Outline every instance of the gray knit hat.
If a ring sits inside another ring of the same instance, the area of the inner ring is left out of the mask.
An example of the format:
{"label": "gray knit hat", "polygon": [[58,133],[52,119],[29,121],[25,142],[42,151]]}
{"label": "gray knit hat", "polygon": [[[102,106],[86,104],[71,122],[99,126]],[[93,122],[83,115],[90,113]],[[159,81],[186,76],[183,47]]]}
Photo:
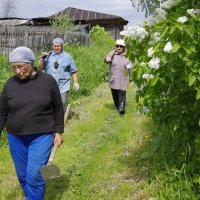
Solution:
{"label": "gray knit hat", "polygon": [[9,62],[12,63],[16,62],[20,62],[24,63],[22,62],[29,63],[34,63],[35,59],[35,56],[31,49],[28,48],[24,46],[20,46],[22,47],[18,47],[13,50],[10,54],[9,57]]}

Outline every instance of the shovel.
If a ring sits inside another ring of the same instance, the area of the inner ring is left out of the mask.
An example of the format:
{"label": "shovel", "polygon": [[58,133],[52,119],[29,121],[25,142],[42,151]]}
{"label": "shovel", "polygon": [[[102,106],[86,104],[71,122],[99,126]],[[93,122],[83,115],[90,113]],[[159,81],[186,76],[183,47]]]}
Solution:
{"label": "shovel", "polygon": [[64,125],[66,123],[70,112],[71,106],[71,104],[68,104],[66,110],[64,117]]}
{"label": "shovel", "polygon": [[55,143],[50,155],[49,159],[46,165],[42,166],[40,170],[42,177],[45,180],[47,180],[56,178],[60,176],[60,171],[59,167],[53,164],[52,163],[56,153],[58,146],[58,145],[59,144]]}

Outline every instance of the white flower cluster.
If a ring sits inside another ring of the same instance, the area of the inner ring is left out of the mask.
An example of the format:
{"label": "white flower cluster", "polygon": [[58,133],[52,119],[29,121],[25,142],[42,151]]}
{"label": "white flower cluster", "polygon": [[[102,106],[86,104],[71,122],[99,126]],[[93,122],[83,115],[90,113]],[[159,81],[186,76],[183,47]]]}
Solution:
{"label": "white flower cluster", "polygon": [[148,63],[148,66],[153,69],[159,69],[160,67],[160,59],[158,57],[154,57],[156,58],[152,58]]}
{"label": "white flower cluster", "polygon": [[127,37],[136,38],[140,39],[138,40],[143,40],[147,35],[148,37],[148,32],[144,29],[146,28],[136,25],[135,25],[131,27],[128,27],[127,31],[124,31],[120,32],[120,35]]}
{"label": "white flower cluster", "polygon": [[153,76],[155,75],[151,74],[144,73],[142,76],[143,79],[153,79],[155,77]]}
{"label": "white flower cluster", "polygon": [[146,65],[145,62],[141,62],[140,65],[142,67]]}
{"label": "white flower cluster", "polygon": [[154,16],[149,16],[146,21],[146,24],[149,26],[155,25],[154,24],[159,22],[166,18],[167,12],[164,10],[160,8],[156,8],[155,11],[157,14],[157,15],[153,17]]}
{"label": "white flower cluster", "polygon": [[161,40],[161,37],[159,32],[154,32],[152,36],[151,41],[150,40],[149,45],[152,45]]}
{"label": "white flower cluster", "polygon": [[150,16],[149,16],[146,21],[145,21],[148,26],[151,26],[155,24],[158,20],[156,17]]}
{"label": "white flower cluster", "polygon": [[193,17],[194,17],[200,13],[200,9],[195,9],[197,10],[193,9],[188,9],[187,12],[187,14]]}
{"label": "white flower cluster", "polygon": [[143,107],[143,111],[144,113],[148,113],[150,110],[148,107],[144,106]]}
{"label": "white flower cluster", "polygon": [[158,17],[162,18],[160,19],[165,19],[167,14],[168,13],[164,10],[160,8],[156,8],[155,11],[158,15]]}
{"label": "white flower cluster", "polygon": [[152,47],[148,49],[148,55],[147,53],[148,57],[152,58],[150,57],[152,57],[154,52],[153,47]]}
{"label": "white flower cluster", "polygon": [[183,23],[187,21],[187,17],[185,16],[181,16],[183,17],[179,17],[177,20],[178,22]]}
{"label": "white flower cluster", "polygon": [[137,91],[143,91],[144,87],[143,85],[139,88],[136,86],[133,90],[133,94],[136,95]]}
{"label": "white flower cluster", "polygon": [[182,0],[168,0],[166,1],[161,4],[161,8],[167,10],[171,8],[180,2]]}
{"label": "white flower cluster", "polygon": [[171,42],[167,42],[167,43],[164,48],[164,52],[169,53],[170,53],[172,49],[172,45]]}

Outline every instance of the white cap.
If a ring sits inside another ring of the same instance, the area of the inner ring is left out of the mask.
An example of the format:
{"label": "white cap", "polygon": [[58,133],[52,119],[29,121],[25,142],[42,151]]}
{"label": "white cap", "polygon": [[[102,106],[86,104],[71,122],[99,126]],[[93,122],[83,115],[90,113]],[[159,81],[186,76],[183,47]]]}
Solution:
{"label": "white cap", "polygon": [[123,39],[119,39],[117,40],[116,41],[116,45],[121,45],[125,47],[125,43]]}

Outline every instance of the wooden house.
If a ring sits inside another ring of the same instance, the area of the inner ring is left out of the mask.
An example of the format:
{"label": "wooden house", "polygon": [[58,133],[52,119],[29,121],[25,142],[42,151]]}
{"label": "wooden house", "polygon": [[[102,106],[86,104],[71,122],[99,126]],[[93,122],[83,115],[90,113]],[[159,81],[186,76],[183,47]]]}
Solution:
{"label": "wooden house", "polygon": [[3,24],[11,24],[15,26],[42,26],[46,27],[51,25],[49,20],[52,20],[57,16],[61,14],[68,14],[70,18],[73,22],[75,25],[79,25],[79,29],[84,32],[89,33],[89,30],[94,26],[99,25],[100,27],[104,27],[105,31],[109,32],[116,39],[120,37],[120,31],[124,31],[124,26],[128,24],[128,21],[119,16],[103,13],[102,13],[86,10],[70,7],[69,7],[65,9],[48,17],[40,17],[28,19],[14,18],[4,18],[0,19],[0,26]]}
{"label": "wooden house", "polygon": [[67,8],[53,15],[48,18],[54,19],[56,15],[63,14],[68,14],[71,20],[77,25],[88,25],[88,31],[94,26],[99,25],[100,27],[104,27],[105,31],[110,32],[116,40],[119,36],[119,32],[124,30],[124,26],[128,24],[128,21],[119,16],[102,13],[86,10],[70,7]]}

